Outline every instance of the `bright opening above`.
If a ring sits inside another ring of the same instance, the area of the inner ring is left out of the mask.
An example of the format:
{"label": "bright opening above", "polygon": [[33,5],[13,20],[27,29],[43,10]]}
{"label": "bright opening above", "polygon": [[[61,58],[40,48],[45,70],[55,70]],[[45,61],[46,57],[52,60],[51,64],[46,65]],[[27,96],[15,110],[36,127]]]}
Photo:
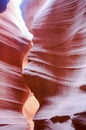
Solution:
{"label": "bright opening above", "polygon": [[20,5],[22,1],[23,0],[15,0],[16,5]]}

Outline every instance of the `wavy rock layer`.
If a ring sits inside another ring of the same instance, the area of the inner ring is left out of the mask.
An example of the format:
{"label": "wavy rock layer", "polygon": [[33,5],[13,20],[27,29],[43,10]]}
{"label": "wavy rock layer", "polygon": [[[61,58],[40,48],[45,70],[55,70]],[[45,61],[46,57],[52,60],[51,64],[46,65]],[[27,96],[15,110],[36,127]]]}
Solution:
{"label": "wavy rock layer", "polygon": [[32,30],[34,37],[33,39],[34,45],[31,50],[28,56],[29,63],[27,67],[24,71],[25,77],[27,82],[39,101],[41,105],[40,109],[36,115],[36,118],[46,119],[56,115],[71,115],[75,113],[86,111],[86,100],[85,102],[86,96],[86,48],[86,17],[85,0],[73,0],[75,1],[69,0],[70,1],[64,0],[50,0],[46,2],[46,3],[36,16],[32,25]]}
{"label": "wavy rock layer", "polygon": [[[19,8],[16,6],[14,1],[12,0],[11,1],[8,5],[7,10],[3,13],[0,14],[0,123],[6,123],[7,125],[7,122],[15,123],[15,120],[11,120],[15,117],[20,118],[22,123],[24,117],[20,116],[22,115],[17,113],[22,110],[22,106],[25,101],[27,97],[29,92],[29,88],[27,87],[26,86],[22,78],[22,62],[25,55],[28,50],[31,46],[31,42],[32,36],[28,31],[24,24],[24,23],[20,15]],[[6,117],[10,116],[9,117],[9,118]]]}

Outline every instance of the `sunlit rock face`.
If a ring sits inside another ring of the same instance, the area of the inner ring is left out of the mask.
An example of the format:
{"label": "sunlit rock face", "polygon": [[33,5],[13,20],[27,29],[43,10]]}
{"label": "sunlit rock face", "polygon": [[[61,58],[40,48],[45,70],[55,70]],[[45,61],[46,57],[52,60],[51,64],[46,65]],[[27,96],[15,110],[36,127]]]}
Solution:
{"label": "sunlit rock face", "polygon": [[[49,0],[43,7],[36,16],[32,25],[31,30],[32,31],[34,36],[33,39],[34,45],[31,50],[28,56],[28,58],[29,62],[27,67],[25,68],[24,73],[27,83],[36,96],[39,101],[41,105],[41,106],[35,118],[37,118],[46,119],[56,115],[72,115],[75,113],[86,111],[86,100],[85,102],[86,96],[86,48],[86,19],[85,0],[68,1],[66,0]],[[29,13],[29,8],[28,11]],[[28,22],[29,24],[29,19]]]}
{"label": "sunlit rock face", "polygon": [[22,0],[21,7],[22,11],[22,15],[26,24],[26,26],[30,29],[31,29],[33,21],[34,21],[34,19],[39,11],[42,7],[42,5],[43,7],[46,2],[47,1],[49,0]]}
{"label": "sunlit rock face", "polygon": [[[12,116],[16,117],[15,113],[10,113],[10,111],[14,111],[17,112],[22,110],[22,106],[25,101],[27,97],[29,92],[29,88],[27,87],[26,86],[22,78],[22,62],[25,55],[31,46],[31,42],[32,36],[28,31],[20,15],[19,8],[15,5],[14,0],[11,0],[8,5],[6,11],[0,14],[0,123],[6,123],[10,121],[13,123],[15,123],[15,119],[13,122],[12,121],[11,118],[9,121],[10,115],[12,118]],[[2,121],[2,117],[6,119],[4,119]],[[17,117],[19,116],[18,114]],[[8,119],[6,118],[9,117]],[[22,117],[21,118],[22,120]]]}

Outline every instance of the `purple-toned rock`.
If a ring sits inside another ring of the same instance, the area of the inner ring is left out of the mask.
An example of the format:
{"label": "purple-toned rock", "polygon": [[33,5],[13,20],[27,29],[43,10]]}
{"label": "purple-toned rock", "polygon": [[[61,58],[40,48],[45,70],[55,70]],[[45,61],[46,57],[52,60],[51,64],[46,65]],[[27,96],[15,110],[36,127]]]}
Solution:
{"label": "purple-toned rock", "polygon": [[27,67],[25,68],[24,73],[26,80],[27,84],[30,86],[31,92],[32,90],[40,103],[40,107],[41,106],[35,117],[35,119],[48,119],[54,116],[59,116],[72,115],[76,113],[82,112],[86,110],[86,95],[85,91],[81,90],[81,86],[86,85],[86,30],[86,13],[85,0],[78,0],[74,1],[70,0],[69,1],[65,0],[48,0],[46,3],[36,16],[32,25],[33,38],[34,46],[32,47],[30,52],[28,56],[28,60],[29,62]]}

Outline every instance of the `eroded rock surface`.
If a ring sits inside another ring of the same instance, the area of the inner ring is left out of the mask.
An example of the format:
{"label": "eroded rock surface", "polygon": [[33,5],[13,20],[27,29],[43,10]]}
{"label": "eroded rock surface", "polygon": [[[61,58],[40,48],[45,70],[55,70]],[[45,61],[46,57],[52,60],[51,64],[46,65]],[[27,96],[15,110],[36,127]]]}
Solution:
{"label": "eroded rock surface", "polygon": [[6,12],[0,13],[0,124],[6,124],[15,123],[15,118],[17,118],[16,123],[21,122],[23,123],[24,119],[24,117],[19,113],[17,112],[21,112],[23,104],[25,101],[29,93],[29,89],[25,84],[22,78],[22,65],[23,59],[25,55],[31,46],[32,35],[29,32],[26,27],[22,19],[18,6],[15,5],[15,1],[13,0],[11,0],[8,4]]}
{"label": "eroded rock surface", "polygon": [[[86,111],[86,91],[84,91],[86,87],[86,48],[85,50],[86,44],[86,37],[85,39],[86,33],[86,17],[85,0],[68,1],[64,0],[58,1],[60,0],[49,0],[46,4],[39,12],[36,16],[31,28],[34,36],[33,39],[34,45],[31,50],[28,56],[28,58],[29,62],[27,67],[25,68],[24,73],[27,83],[36,96],[41,105],[41,106],[35,117],[37,119],[46,119],[56,115],[73,115],[73,114]],[[82,86],[84,86],[84,89],[82,90]],[[29,19],[28,22],[29,24]]]}

